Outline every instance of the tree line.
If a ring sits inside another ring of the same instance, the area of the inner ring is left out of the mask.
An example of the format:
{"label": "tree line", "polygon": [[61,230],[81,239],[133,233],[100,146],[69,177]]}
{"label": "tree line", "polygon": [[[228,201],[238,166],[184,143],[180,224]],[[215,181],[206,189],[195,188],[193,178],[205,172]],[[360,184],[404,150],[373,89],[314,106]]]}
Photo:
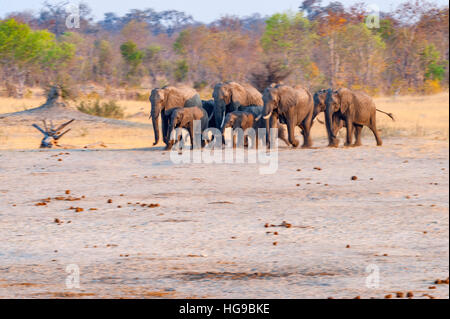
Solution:
{"label": "tree line", "polygon": [[276,13],[265,18],[257,14],[247,17],[225,16],[209,24],[199,23],[186,13],[174,10],[158,12],[152,9],[130,11],[122,17],[108,12],[101,21],[94,21],[89,6],[80,4],[80,28],[68,29],[65,20],[69,14],[66,1],[55,4],[46,3],[38,14],[26,11],[10,13],[0,20],[0,75],[8,96],[23,97],[26,87],[59,83],[69,88],[91,83],[110,88],[121,87],[133,88],[161,86],[182,83],[189,84],[200,90],[221,81],[249,82],[261,90],[272,83],[301,84],[313,90],[330,87],[346,87],[374,94],[434,93],[449,87],[449,37],[448,6],[440,6],[421,0],[404,2],[390,12],[379,12],[379,20],[366,23],[370,10],[362,3],[347,7],[336,1],[324,6],[319,0],[307,0],[300,4],[299,11]]}

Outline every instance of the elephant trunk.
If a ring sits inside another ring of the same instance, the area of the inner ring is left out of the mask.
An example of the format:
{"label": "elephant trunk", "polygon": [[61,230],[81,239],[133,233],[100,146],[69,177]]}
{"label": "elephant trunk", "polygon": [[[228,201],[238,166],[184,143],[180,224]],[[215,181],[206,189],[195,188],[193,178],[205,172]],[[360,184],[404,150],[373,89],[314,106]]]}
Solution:
{"label": "elephant trunk", "polygon": [[329,145],[332,146],[336,145],[336,133],[335,135],[333,124],[334,126],[333,119],[333,111],[331,106],[330,106],[326,108],[325,115],[326,125],[328,136],[329,141]]}
{"label": "elephant trunk", "polygon": [[273,115],[274,109],[272,102],[268,101],[264,101],[264,105],[262,113],[262,118],[265,124],[266,132],[266,145],[269,145],[270,143],[270,130],[271,120]]}
{"label": "elephant trunk", "polygon": [[266,131],[266,145],[269,145],[270,143],[270,117],[264,119],[265,123]]}
{"label": "elephant trunk", "polygon": [[224,123],[225,118],[226,114],[226,107],[225,102],[221,100],[217,100],[217,102],[215,102],[214,113],[216,123],[216,127],[217,129],[221,129]]}
{"label": "elephant trunk", "polygon": [[154,145],[157,145],[160,141],[159,120],[158,122],[159,118],[160,112],[154,112],[152,108],[152,113],[151,118],[152,116],[152,121],[154,133],[155,140]]}

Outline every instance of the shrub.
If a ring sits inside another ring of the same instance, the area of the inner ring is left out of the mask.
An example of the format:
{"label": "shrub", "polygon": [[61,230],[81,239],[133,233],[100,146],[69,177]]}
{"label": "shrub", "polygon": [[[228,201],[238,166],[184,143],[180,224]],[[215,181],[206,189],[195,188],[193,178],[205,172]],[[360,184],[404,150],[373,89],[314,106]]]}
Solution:
{"label": "shrub", "polygon": [[110,118],[120,119],[124,118],[124,112],[121,106],[119,106],[116,102],[111,100],[107,102],[101,103],[99,99],[94,102],[89,101],[87,102],[82,101],[78,107],[78,110],[84,113],[92,115],[101,117]]}
{"label": "shrub", "polygon": [[423,89],[423,93],[426,94],[434,94],[438,93],[442,91],[442,88],[439,80],[436,80],[426,79],[424,83]]}
{"label": "shrub", "polygon": [[140,101],[149,101],[150,96],[150,92],[144,93],[139,93],[139,91],[136,95],[136,96],[135,100]]}

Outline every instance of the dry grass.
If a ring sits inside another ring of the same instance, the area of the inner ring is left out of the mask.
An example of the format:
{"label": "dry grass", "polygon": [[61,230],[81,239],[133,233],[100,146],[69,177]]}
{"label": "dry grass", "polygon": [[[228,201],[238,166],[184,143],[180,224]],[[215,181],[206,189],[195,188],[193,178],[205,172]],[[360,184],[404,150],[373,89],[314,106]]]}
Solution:
{"label": "dry grass", "polygon": [[[445,140],[449,140],[449,92],[436,95],[425,96],[380,97],[375,99],[376,106],[384,111],[393,113],[397,119],[394,123],[386,115],[378,114],[378,126],[383,138],[397,136],[418,137]],[[72,132],[65,136],[61,143],[71,146],[80,147],[103,141],[109,148],[131,148],[150,147],[153,142],[153,133],[151,129],[139,128],[130,128],[95,126],[86,126],[79,123],[74,123]],[[33,127],[24,125],[12,128],[0,127],[0,149],[35,149],[39,145],[41,136]],[[149,118],[150,106],[148,102],[120,100],[116,102],[125,110],[125,119],[129,121],[150,124]],[[43,98],[24,99],[20,100],[9,98],[0,98],[0,114],[19,111],[39,106],[44,102]],[[315,122],[312,133],[314,139],[326,138],[325,126]],[[366,128],[363,134],[369,138],[373,134]],[[69,102],[73,105],[78,105],[79,102]],[[341,130],[342,137],[346,130]]]}
{"label": "dry grass", "polygon": [[30,98],[20,99],[0,97],[0,114],[7,113],[17,112],[27,110],[41,105],[46,102],[44,101],[47,100],[43,97],[39,98]]}
{"label": "dry grass", "polygon": [[[151,129],[137,128],[107,127],[100,125],[89,125],[75,122],[71,125],[72,131],[61,139],[61,146],[67,148],[103,148],[102,144],[111,149],[145,148],[153,146],[153,133]],[[0,149],[38,149],[43,135],[30,126],[21,126],[12,128],[0,129]]]}
{"label": "dry grass", "polygon": [[[423,96],[380,97],[374,99],[378,109],[394,114],[396,121],[394,122],[388,117],[380,113],[377,114],[377,118],[378,128],[381,132],[382,137],[406,136],[407,137],[424,137],[443,140],[449,140],[449,93],[446,92],[435,95]],[[314,138],[326,137],[326,132],[324,126],[316,122],[312,132]],[[363,132],[364,136],[374,136],[366,127]],[[344,136],[346,130],[342,130],[339,136]],[[323,114],[319,116],[323,121]]]}
{"label": "dry grass", "polygon": [[381,114],[378,117],[378,127],[384,136],[393,136],[430,137],[444,140],[448,140],[449,136],[449,92],[428,96],[407,96],[394,98],[390,97],[376,99],[377,108],[393,113],[396,117],[396,122],[392,122],[389,118]]}

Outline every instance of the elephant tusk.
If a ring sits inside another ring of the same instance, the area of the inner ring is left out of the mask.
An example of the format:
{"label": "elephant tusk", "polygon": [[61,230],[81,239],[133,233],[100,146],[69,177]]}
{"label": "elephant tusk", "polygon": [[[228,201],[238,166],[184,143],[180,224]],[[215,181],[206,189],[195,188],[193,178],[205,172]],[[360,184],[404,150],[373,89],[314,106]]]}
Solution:
{"label": "elephant tusk", "polygon": [[226,108],[224,111],[222,122],[220,126],[222,128],[224,126],[226,113]]}
{"label": "elephant tusk", "polygon": [[264,121],[265,120],[269,119],[272,115],[272,113],[271,111],[268,115],[263,117]]}

